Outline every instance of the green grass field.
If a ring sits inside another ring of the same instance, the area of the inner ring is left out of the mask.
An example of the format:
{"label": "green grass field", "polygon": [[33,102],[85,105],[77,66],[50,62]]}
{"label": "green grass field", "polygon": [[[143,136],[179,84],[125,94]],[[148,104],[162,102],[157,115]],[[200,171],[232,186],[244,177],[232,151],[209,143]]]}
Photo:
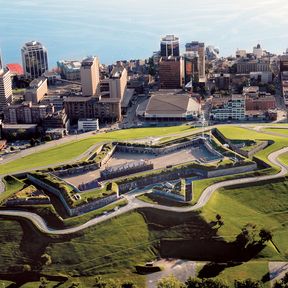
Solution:
{"label": "green grass field", "polygon": [[270,140],[274,141],[274,143],[265,149],[255,154],[255,156],[264,161],[268,163],[277,170],[280,170],[268,160],[268,155],[276,151],[288,146],[288,139],[280,136],[267,134],[243,128],[232,126],[219,126],[219,131],[227,138],[233,140],[251,140],[255,141],[260,140]]}
{"label": "green grass field", "polygon": [[276,128],[266,128],[261,130],[264,132],[270,132],[274,133],[281,134],[284,136],[288,136],[288,127],[286,128],[278,128],[274,127]]}
{"label": "green grass field", "polygon": [[221,236],[228,240],[233,240],[243,226],[248,223],[256,224],[258,228],[266,228],[271,230],[273,234],[273,239],[275,244],[280,251],[279,255],[275,249],[268,245],[262,252],[264,257],[275,260],[279,260],[288,259],[288,246],[286,240],[288,236],[287,224],[288,222],[288,195],[287,191],[288,185],[288,181],[283,179],[278,181],[274,181],[270,183],[265,182],[247,186],[222,189],[214,194],[207,205],[203,208],[201,213],[206,221],[211,221],[217,212],[221,215],[225,224],[219,231]]}
{"label": "green grass field", "polygon": [[[251,278],[249,279],[256,280],[261,280],[263,276],[264,276],[269,272],[268,269],[268,262],[266,261],[251,261],[249,262],[240,264],[233,267],[228,267],[224,270],[216,277],[212,277],[212,278],[221,280],[225,283],[226,283],[232,288],[234,287],[233,282],[234,284],[234,280],[241,280]],[[197,265],[197,272],[199,273],[203,267],[204,267],[205,263],[200,263],[198,264]],[[264,286],[266,288],[270,287],[270,284],[266,282]]]}
{"label": "green grass field", "polygon": [[72,160],[86,151],[92,146],[100,142],[118,141],[156,136],[164,136],[166,135],[184,132],[191,132],[196,129],[191,128],[188,126],[175,126],[171,127],[142,128],[120,130],[112,132],[104,133],[80,140],[71,142],[66,144],[59,145],[53,148],[26,156],[20,159],[8,163],[0,166],[0,174],[7,174],[18,171],[51,165],[55,165]]}
{"label": "green grass field", "polygon": [[85,233],[80,233],[71,237],[47,237],[30,228],[31,226],[23,225],[24,231],[23,233],[21,227],[16,221],[0,221],[1,228],[0,233],[0,238],[1,242],[0,251],[1,258],[0,265],[1,273],[9,272],[9,267],[26,264],[28,264],[34,267],[39,263],[40,256],[44,253],[50,254],[52,261],[51,265],[42,267],[42,272],[51,275],[61,272],[61,274],[69,276],[81,277],[81,282],[84,281],[83,287],[92,287],[92,282],[95,275],[104,273],[106,278],[116,278],[120,281],[121,280],[135,279],[140,287],[144,287],[144,278],[133,274],[136,263],[150,261],[156,257],[152,251],[153,240],[150,239],[148,228],[142,216],[138,212],[133,212],[94,227],[85,230]]}

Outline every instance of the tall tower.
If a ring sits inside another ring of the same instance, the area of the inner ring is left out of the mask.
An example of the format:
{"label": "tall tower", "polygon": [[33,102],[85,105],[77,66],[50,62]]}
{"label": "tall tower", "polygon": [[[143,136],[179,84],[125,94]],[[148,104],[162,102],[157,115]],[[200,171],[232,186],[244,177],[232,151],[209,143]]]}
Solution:
{"label": "tall tower", "polygon": [[173,35],[167,35],[161,39],[160,46],[160,51],[161,57],[167,57],[171,56],[178,57],[180,56],[179,39],[179,38]]}
{"label": "tall tower", "polygon": [[48,61],[47,50],[40,42],[34,41],[30,41],[32,42],[28,42],[21,48],[22,59],[25,77],[32,80],[39,77],[48,70]]}
{"label": "tall tower", "polygon": [[3,72],[4,67],[3,66],[2,58],[1,49],[0,52],[0,75],[2,71]]}
{"label": "tall tower", "polygon": [[186,52],[196,52],[198,53],[199,61],[199,78],[205,78],[205,44],[197,41],[192,41],[191,43],[187,43],[185,46],[186,48]]}
{"label": "tall tower", "polygon": [[97,57],[88,57],[82,61],[80,73],[81,75],[82,95],[85,96],[94,96],[98,94],[99,94],[100,88],[100,82],[99,61]]}
{"label": "tall tower", "polygon": [[6,72],[3,68],[1,71],[0,69],[0,113],[2,113],[7,106],[12,103],[13,98],[12,89],[12,82],[11,75],[8,69]]}

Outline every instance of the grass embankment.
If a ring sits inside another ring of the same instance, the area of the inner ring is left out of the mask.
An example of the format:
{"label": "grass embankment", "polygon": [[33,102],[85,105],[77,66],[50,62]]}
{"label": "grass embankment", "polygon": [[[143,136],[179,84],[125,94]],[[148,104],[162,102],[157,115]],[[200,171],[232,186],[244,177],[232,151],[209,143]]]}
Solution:
{"label": "grass embankment", "polygon": [[[50,237],[43,235],[32,229],[30,225],[23,225],[24,233],[17,222],[11,221],[1,221],[0,237],[1,241],[0,253],[1,257],[0,266],[1,272],[5,273],[11,266],[18,267],[24,264],[29,264],[33,271],[39,263],[42,253],[50,254],[52,260],[52,264],[48,266],[44,266],[42,272],[52,275],[58,274],[60,270],[62,274],[73,276],[73,281],[77,281],[77,277],[81,277],[79,281],[84,287],[91,287],[95,284],[94,279],[96,274],[104,274],[104,278],[115,278],[119,281],[131,279],[136,281],[140,287],[144,287],[144,277],[138,276],[133,273],[135,264],[152,260],[156,257],[152,251],[153,240],[149,239],[149,230],[142,216],[135,212],[110,220],[103,224],[86,229],[84,233],[67,237]],[[68,287],[66,282],[62,287]]]}
{"label": "grass embankment", "polygon": [[250,223],[256,224],[258,228],[264,228],[271,230],[273,234],[273,240],[275,244],[280,251],[280,255],[270,244],[261,253],[261,257],[268,258],[271,260],[283,260],[288,258],[288,248],[287,243],[288,231],[287,227],[288,219],[288,181],[285,177],[274,181],[251,184],[250,182],[249,186],[242,185],[222,189],[216,192],[209,201],[208,205],[203,208],[201,215],[208,221],[212,221],[216,213],[220,214],[224,221],[225,225],[219,230],[219,234],[227,240],[235,239],[235,235],[239,234],[240,230],[245,224]]}
{"label": "grass embankment", "polygon": [[233,126],[219,126],[218,130],[227,138],[231,140],[247,140],[247,139],[255,141],[260,140],[270,140],[274,141],[274,143],[265,149],[255,154],[256,157],[272,166],[277,171],[279,171],[279,168],[277,167],[268,160],[268,155],[276,151],[288,146],[288,139],[280,136],[273,135],[262,133],[247,129]]}
{"label": "grass embankment", "polygon": [[151,193],[146,193],[144,194],[137,197],[137,198],[142,201],[145,202],[152,204],[157,204],[166,206],[181,207],[190,206],[190,204],[189,203],[185,203],[179,202],[175,200],[175,201],[166,197],[162,197]]}
{"label": "grass embankment", "polygon": [[140,128],[119,130],[113,132],[103,133],[80,140],[74,140],[68,143],[56,146],[47,150],[35,153],[0,166],[0,174],[7,174],[28,169],[58,164],[72,160],[86,151],[92,146],[100,142],[108,142],[132,139],[141,138],[160,136],[184,132],[191,132],[195,129],[185,125],[185,126],[162,127],[150,128]]}
{"label": "grass embankment", "polygon": [[12,176],[7,176],[2,180],[5,186],[5,191],[2,193],[0,193],[0,205],[2,201],[8,198],[19,191],[24,188],[25,184],[25,183],[18,179]]}
{"label": "grass embankment", "polygon": [[282,134],[282,135],[287,137],[288,135],[288,127],[286,128],[280,128],[274,127],[276,128],[266,128],[261,130],[264,132],[270,132],[278,134]]}
{"label": "grass embankment", "polygon": [[[255,280],[260,280],[264,277],[262,276],[268,275],[269,271],[268,266],[268,262],[266,261],[250,261],[246,263],[244,263],[231,267],[227,267],[221,272],[219,276],[213,278],[219,279],[228,284],[230,286],[229,287],[233,288],[235,286],[233,284],[235,280],[242,280],[250,278],[250,279]],[[206,263],[197,263],[197,265],[196,272],[199,273]],[[265,288],[270,288],[270,283],[266,282],[264,285]]]}

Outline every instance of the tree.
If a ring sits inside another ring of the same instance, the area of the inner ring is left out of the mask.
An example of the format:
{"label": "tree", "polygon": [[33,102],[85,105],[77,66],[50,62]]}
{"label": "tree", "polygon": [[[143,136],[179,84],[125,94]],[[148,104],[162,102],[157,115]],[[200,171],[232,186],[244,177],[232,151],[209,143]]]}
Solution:
{"label": "tree", "polygon": [[256,225],[254,224],[248,223],[242,228],[240,233],[236,236],[236,242],[240,247],[245,248],[248,246],[246,245],[253,244],[255,241],[256,229]]}
{"label": "tree", "polygon": [[194,278],[190,277],[186,280],[186,283],[185,281],[186,288],[201,288],[203,287],[202,280],[198,278]]}
{"label": "tree", "polygon": [[41,255],[41,261],[42,265],[50,265],[52,262],[51,256],[49,254],[45,253],[46,254]]}
{"label": "tree", "polygon": [[256,281],[249,279],[247,279],[242,281],[236,280],[234,282],[234,287],[237,288],[262,288],[263,286],[262,282],[258,281]]}
{"label": "tree", "polygon": [[136,288],[137,287],[133,281],[129,280],[124,282],[121,284],[121,287],[123,288]]}
{"label": "tree", "polygon": [[266,241],[267,242],[272,240],[272,235],[271,231],[268,230],[268,229],[262,228],[264,229],[261,229],[259,233],[260,241],[263,245]]}
{"label": "tree", "polygon": [[41,277],[40,280],[40,284],[39,288],[46,288],[48,284],[49,283],[45,277]]}
{"label": "tree", "polygon": [[186,287],[183,284],[172,275],[169,276],[158,281],[157,286],[157,288],[181,288]]}

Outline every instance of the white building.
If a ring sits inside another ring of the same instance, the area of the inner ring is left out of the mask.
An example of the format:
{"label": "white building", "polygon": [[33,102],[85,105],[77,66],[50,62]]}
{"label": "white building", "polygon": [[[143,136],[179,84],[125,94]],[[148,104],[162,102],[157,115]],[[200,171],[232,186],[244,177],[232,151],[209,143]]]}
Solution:
{"label": "white building", "polygon": [[221,121],[226,120],[245,120],[246,111],[245,102],[245,96],[239,95],[232,95],[232,96],[228,101],[224,101],[221,105],[213,107],[211,111],[210,116],[213,120],[217,120]]}
{"label": "white building", "polygon": [[[0,112],[3,112],[5,107],[12,103],[13,98],[12,89],[12,84],[11,75],[9,71],[5,71],[2,69],[0,69]],[[0,58],[0,63],[1,61],[1,56]]]}
{"label": "white building", "polygon": [[262,49],[260,44],[259,44],[255,47],[253,47],[253,55],[256,56],[257,59],[261,58],[263,55],[263,49]]}
{"label": "white building", "polygon": [[99,129],[99,123],[98,119],[79,119],[78,122],[78,131],[88,132],[89,131],[98,131]]}

